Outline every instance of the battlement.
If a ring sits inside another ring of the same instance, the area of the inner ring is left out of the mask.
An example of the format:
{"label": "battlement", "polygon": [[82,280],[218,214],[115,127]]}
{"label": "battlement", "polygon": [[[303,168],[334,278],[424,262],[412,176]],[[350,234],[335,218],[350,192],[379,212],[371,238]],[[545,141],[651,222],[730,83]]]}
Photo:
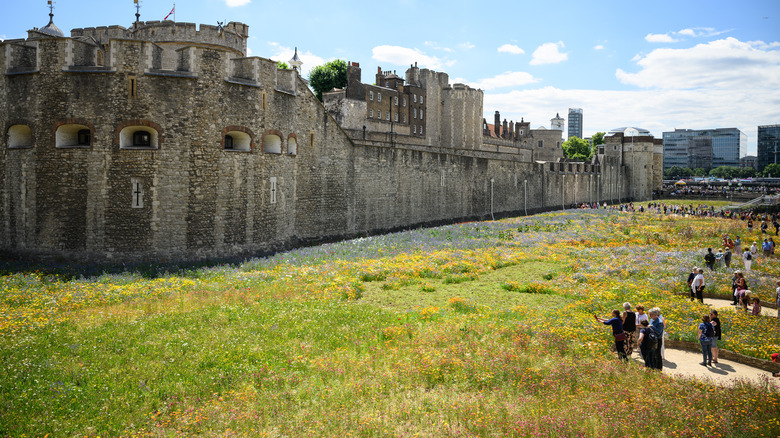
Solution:
{"label": "battlement", "polygon": [[195,23],[165,21],[151,21],[134,23],[130,28],[116,25],[73,29],[70,37],[77,38],[91,38],[100,44],[107,44],[110,39],[132,39],[153,42],[160,44],[171,43],[212,45],[227,48],[237,52],[242,56],[246,54],[246,48],[249,25],[237,22],[231,22],[224,26],[217,26],[202,24],[198,27]]}

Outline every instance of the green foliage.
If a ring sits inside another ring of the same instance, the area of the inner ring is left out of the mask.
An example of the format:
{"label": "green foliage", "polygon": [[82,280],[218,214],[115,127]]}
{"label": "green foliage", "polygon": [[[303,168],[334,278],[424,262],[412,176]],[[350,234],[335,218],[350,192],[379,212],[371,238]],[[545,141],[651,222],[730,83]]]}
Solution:
{"label": "green foliage", "polygon": [[334,88],[344,88],[347,84],[347,65],[345,61],[337,59],[323,65],[317,66],[312,69],[309,78],[309,84],[314,91],[318,99],[322,102],[322,93],[332,90]]}
{"label": "green foliage", "polygon": [[696,168],[694,169],[693,170],[693,176],[702,177],[707,175],[707,170],[703,168]]}
{"label": "green foliage", "polygon": [[604,144],[604,136],[607,134],[604,132],[596,132],[591,138],[593,145],[596,146],[603,144]]}
{"label": "green foliage", "polygon": [[665,179],[673,179],[688,178],[693,176],[693,170],[688,167],[683,167],[673,166],[664,170],[663,173]]}
{"label": "green foliage", "polygon": [[747,167],[743,168],[730,166],[721,166],[711,170],[709,173],[710,176],[718,178],[730,179],[739,178],[745,178],[754,177],[756,174],[756,170],[751,167]]}
{"label": "green foliage", "polygon": [[562,144],[564,154],[567,158],[584,160],[589,159],[592,155],[592,151],[590,145],[586,140],[573,136],[572,136]]}
{"label": "green foliage", "polygon": [[763,176],[767,177],[771,175],[773,177],[780,177],[780,164],[777,164],[773,163],[768,165],[764,168],[764,169],[762,173]]}
{"label": "green foliage", "polygon": [[288,64],[283,61],[278,61],[277,64],[277,68],[280,69],[289,69],[289,68]]}

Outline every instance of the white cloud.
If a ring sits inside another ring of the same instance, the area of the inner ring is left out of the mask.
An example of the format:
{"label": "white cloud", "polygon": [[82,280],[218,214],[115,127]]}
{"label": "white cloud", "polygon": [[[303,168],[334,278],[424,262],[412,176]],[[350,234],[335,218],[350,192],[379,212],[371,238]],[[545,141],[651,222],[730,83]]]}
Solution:
{"label": "white cloud", "polygon": [[602,45],[597,45],[592,48],[595,50],[603,50],[605,47]]}
{"label": "white cloud", "polygon": [[645,40],[649,42],[656,43],[672,43],[678,41],[668,34],[649,34],[645,36]]}
{"label": "white cloud", "polygon": [[251,0],[225,0],[226,5],[229,7],[235,7],[242,6],[251,2]]}
{"label": "white cloud", "polygon": [[635,73],[631,73],[618,69],[615,76],[622,82],[645,88],[678,89],[710,88],[751,89],[759,87],[764,89],[775,90],[780,89],[780,50],[771,50],[773,44],[743,42],[730,37],[684,49],[656,49],[636,61],[641,70]]}
{"label": "white cloud", "polygon": [[497,48],[498,52],[508,53],[517,55],[518,54],[524,54],[525,52],[524,50],[516,45],[509,44],[505,44]]}
{"label": "white cloud", "polygon": [[424,44],[432,49],[437,50],[439,50],[450,53],[454,51],[453,50],[449,48],[440,46],[437,42],[429,41],[425,41]]}
{"label": "white cloud", "polygon": [[679,31],[676,33],[679,35],[691,36],[692,37],[696,36],[696,32],[692,29],[684,29]]}
{"label": "white cloud", "polygon": [[453,65],[456,61],[445,61],[437,57],[427,55],[418,49],[407,48],[399,46],[383,45],[372,48],[372,57],[375,61],[399,65],[408,66],[412,65],[416,62],[418,66],[433,69],[440,69],[445,66]]}
{"label": "white cloud", "polygon": [[469,50],[475,48],[473,47],[477,47],[475,45],[467,41],[458,45],[458,47],[464,50]]}
{"label": "white cloud", "polygon": [[476,82],[468,83],[472,87],[488,90],[500,88],[519,86],[534,83],[540,81],[527,72],[514,72],[508,71],[491,78],[482,79]]}
{"label": "white cloud", "polygon": [[559,52],[559,48],[563,48],[565,44],[561,41],[554,43],[545,43],[539,46],[534,52],[532,56],[531,65],[536,65],[558,63],[564,61],[568,58],[568,54]]}

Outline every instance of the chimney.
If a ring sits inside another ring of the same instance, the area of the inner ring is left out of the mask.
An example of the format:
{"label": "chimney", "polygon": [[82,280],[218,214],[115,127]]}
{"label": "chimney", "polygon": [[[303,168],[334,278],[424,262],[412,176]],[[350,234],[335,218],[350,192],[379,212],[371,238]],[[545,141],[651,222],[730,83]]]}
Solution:
{"label": "chimney", "polygon": [[500,115],[499,111],[495,111],[494,122],[494,129],[496,136],[500,138],[500,127],[501,123],[500,119]]}

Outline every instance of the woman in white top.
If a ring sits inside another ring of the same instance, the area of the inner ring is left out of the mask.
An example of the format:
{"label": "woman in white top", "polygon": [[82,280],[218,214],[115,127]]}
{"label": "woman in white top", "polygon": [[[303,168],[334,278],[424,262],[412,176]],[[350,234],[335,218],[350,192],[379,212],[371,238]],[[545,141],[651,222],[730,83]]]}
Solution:
{"label": "woman in white top", "polygon": [[745,271],[750,271],[753,257],[753,253],[750,250],[746,249],[742,255],[744,267],[745,267]]}

